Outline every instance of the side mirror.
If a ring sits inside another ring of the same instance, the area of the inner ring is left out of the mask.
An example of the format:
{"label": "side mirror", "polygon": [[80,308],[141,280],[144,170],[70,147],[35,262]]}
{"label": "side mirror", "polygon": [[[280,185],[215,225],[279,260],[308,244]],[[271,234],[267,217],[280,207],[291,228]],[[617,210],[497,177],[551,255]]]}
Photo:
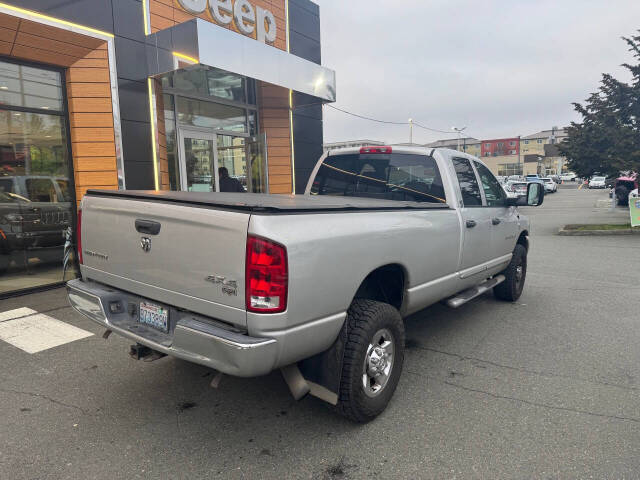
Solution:
{"label": "side mirror", "polygon": [[526,206],[539,206],[543,203],[544,195],[544,188],[542,184],[536,182],[528,184],[527,189],[526,201]]}
{"label": "side mirror", "polygon": [[542,183],[532,182],[527,185],[527,191],[526,195],[519,196],[515,198],[507,198],[507,206],[538,206],[543,203],[544,195],[544,187]]}

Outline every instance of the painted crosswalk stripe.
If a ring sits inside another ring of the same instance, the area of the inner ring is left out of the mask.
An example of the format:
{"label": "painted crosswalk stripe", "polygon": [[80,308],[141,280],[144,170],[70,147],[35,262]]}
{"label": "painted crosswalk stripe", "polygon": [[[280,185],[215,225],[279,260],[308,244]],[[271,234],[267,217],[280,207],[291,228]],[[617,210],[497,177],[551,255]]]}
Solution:
{"label": "painted crosswalk stripe", "polygon": [[35,353],[91,336],[92,333],[68,324],[52,317],[27,308],[21,308],[0,313],[0,339],[28,353]]}

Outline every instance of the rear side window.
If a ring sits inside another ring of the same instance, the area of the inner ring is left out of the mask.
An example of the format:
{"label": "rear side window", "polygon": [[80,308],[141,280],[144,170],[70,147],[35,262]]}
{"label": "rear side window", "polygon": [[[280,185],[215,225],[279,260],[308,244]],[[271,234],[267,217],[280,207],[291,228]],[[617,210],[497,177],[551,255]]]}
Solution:
{"label": "rear side window", "polygon": [[460,188],[462,196],[463,203],[465,207],[482,206],[482,199],[476,176],[469,160],[462,158],[454,158],[452,160]]}
{"label": "rear side window", "polygon": [[436,203],[446,203],[441,175],[434,158],[424,155],[390,153],[392,154],[352,154],[328,156],[319,168],[310,191],[311,195],[350,196],[391,200]]}

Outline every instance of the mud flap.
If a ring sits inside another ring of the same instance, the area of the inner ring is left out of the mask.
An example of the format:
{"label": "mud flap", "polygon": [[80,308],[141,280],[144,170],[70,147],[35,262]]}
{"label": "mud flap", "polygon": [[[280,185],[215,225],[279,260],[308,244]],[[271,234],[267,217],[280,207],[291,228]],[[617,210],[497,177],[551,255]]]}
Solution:
{"label": "mud flap", "polygon": [[328,350],[299,362],[298,366],[303,376],[309,385],[310,389],[309,393],[333,405],[337,404],[339,395],[344,353],[347,337],[347,322],[345,321],[336,340]]}

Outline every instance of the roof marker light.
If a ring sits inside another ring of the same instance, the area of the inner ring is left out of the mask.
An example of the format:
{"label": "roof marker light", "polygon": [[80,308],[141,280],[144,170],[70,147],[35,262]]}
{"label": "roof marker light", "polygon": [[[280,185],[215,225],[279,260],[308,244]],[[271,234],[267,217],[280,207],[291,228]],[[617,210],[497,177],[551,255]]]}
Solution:
{"label": "roof marker light", "polygon": [[392,147],[390,146],[366,146],[360,148],[360,154],[388,154],[392,153]]}

